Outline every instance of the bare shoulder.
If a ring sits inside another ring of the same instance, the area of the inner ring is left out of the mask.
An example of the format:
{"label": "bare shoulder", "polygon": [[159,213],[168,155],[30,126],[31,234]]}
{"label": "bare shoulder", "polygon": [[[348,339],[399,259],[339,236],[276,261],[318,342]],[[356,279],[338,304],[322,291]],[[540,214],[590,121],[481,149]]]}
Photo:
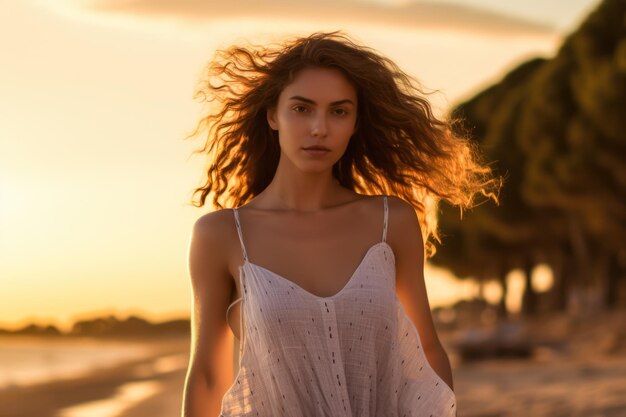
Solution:
{"label": "bare shoulder", "polygon": [[221,241],[227,234],[230,230],[233,222],[233,213],[232,209],[222,209],[207,213],[199,217],[195,222],[193,226],[193,234],[205,239],[208,241]]}
{"label": "bare shoulder", "polygon": [[[391,229],[403,230],[419,228],[419,222],[414,207],[402,198],[392,195],[387,195],[388,209],[388,228]],[[371,195],[364,198],[368,201],[362,206],[367,208],[368,214],[372,219],[376,219],[380,216],[383,209],[383,201],[384,195]]]}
{"label": "bare shoulder", "polygon": [[407,252],[411,253],[416,251],[421,245],[423,250],[422,234],[420,223],[415,209],[410,203],[399,197],[390,195],[388,199],[388,241],[398,258],[405,257]]}
{"label": "bare shoulder", "polygon": [[415,209],[410,203],[399,197],[392,195],[388,196],[389,221],[401,226],[410,227],[419,227],[419,223]]}
{"label": "bare shoulder", "polygon": [[210,286],[212,291],[217,289],[226,300],[230,296],[231,280],[229,269],[229,255],[228,250],[233,228],[233,215],[231,209],[221,209],[203,215],[196,220],[193,226],[189,246],[189,270],[192,282],[197,289]]}

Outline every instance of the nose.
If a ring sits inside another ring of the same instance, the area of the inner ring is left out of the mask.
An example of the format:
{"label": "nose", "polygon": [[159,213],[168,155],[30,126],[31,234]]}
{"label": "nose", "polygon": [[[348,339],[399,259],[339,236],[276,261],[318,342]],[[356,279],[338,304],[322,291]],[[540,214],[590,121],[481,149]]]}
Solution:
{"label": "nose", "polygon": [[325,137],[328,133],[326,117],[323,112],[319,112],[312,122],[311,131],[312,136],[319,137]]}

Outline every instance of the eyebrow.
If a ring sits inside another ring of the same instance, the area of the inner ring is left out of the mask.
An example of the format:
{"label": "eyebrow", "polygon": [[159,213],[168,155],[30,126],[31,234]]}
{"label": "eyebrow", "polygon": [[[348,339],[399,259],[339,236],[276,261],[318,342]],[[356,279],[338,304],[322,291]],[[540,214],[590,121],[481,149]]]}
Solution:
{"label": "eyebrow", "polygon": [[[317,104],[316,102],[310,99],[300,96],[293,96],[288,99],[293,100],[297,100],[305,102],[312,104]],[[342,99],[344,100],[339,100],[331,103],[331,105],[338,105],[346,103],[350,103],[350,104],[354,105],[353,101],[349,99]]]}

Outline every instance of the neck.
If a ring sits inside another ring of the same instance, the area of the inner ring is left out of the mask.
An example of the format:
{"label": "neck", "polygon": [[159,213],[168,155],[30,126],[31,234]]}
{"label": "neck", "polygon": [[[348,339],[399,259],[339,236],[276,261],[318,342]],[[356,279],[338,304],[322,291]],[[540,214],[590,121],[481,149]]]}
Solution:
{"label": "neck", "polygon": [[286,210],[309,212],[316,212],[345,202],[347,192],[332,175],[332,170],[317,172],[305,172],[298,170],[289,170],[281,169],[280,163],[276,174],[264,192],[266,201],[272,201],[274,207]]}

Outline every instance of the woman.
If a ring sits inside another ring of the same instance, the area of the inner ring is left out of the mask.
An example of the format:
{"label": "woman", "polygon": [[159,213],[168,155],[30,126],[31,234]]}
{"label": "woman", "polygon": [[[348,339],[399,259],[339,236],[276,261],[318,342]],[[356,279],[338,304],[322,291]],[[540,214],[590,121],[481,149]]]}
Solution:
{"label": "woman", "polygon": [[[208,78],[197,93],[218,105],[199,124],[192,136],[209,127],[206,150],[212,159],[205,186],[196,190],[201,192],[200,207],[211,192],[217,209],[196,220],[191,238],[189,267],[194,296],[192,349],[184,393],[183,416],[190,417],[211,416],[453,416],[457,411],[449,360],[435,332],[423,278],[424,252],[435,254],[430,236],[438,240],[436,226],[430,218],[438,198],[468,208],[476,192],[493,197],[489,190],[497,185],[488,168],[478,163],[478,152],[467,139],[453,135],[450,121],[437,120],[413,80],[388,59],[334,31],[295,39],[273,48],[235,46],[217,53],[207,70]],[[240,343],[235,380],[224,382],[218,368],[228,326]],[[223,210],[222,198],[234,208]]]}

